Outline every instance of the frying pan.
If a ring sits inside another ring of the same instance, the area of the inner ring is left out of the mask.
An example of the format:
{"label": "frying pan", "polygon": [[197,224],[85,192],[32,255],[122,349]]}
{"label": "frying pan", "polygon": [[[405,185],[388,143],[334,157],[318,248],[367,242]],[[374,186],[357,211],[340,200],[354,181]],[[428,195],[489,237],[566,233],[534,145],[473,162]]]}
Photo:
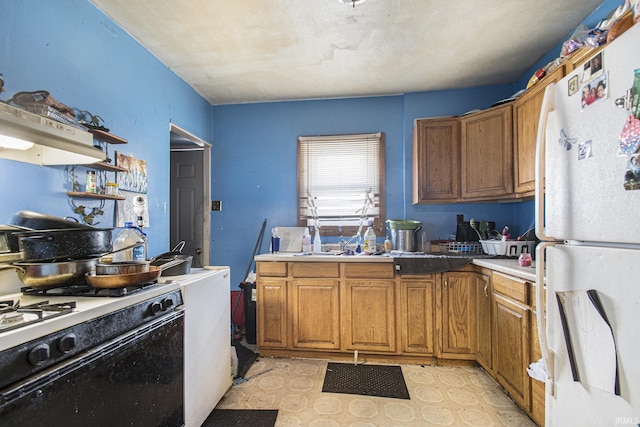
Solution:
{"label": "frying pan", "polygon": [[84,276],[86,272],[94,269],[97,262],[97,258],[92,259],[78,260],[73,260],[61,262],[16,262],[10,265],[0,265],[0,269],[6,269],[11,268],[15,269],[19,278],[25,285],[37,288],[51,288],[72,283],[84,282]]}
{"label": "frying pan", "polygon": [[96,275],[94,270],[85,274],[85,279],[90,286],[103,289],[118,288],[123,288],[129,286],[141,285],[152,282],[159,277],[163,270],[182,263],[182,260],[175,260],[166,263],[160,266],[149,266],[149,271],[145,272],[141,272],[124,274],[102,275]]}
{"label": "frying pan", "polygon": [[[89,259],[35,262],[36,261],[17,262],[5,265],[0,264],[0,269],[7,269],[11,268],[15,269],[19,278],[25,285],[37,288],[51,288],[78,283],[85,283],[85,274],[90,271],[95,271],[99,258],[91,258]],[[130,249],[134,245],[111,252],[114,253],[123,250]]]}

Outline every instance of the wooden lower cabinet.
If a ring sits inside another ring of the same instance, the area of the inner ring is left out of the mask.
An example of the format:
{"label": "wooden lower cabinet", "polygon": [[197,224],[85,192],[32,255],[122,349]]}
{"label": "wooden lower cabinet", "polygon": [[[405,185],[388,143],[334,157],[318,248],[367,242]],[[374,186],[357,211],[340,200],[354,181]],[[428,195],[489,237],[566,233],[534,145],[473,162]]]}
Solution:
{"label": "wooden lower cabinet", "polygon": [[307,279],[296,279],[291,282],[289,299],[290,303],[292,322],[292,347],[303,349],[325,349],[336,350],[340,348],[339,280]]}
{"label": "wooden lower cabinet", "polygon": [[529,355],[530,343],[529,338],[530,330],[528,309],[524,306],[499,294],[494,292],[493,301],[493,368],[496,379],[507,391],[516,402],[526,411],[530,412],[530,383],[526,368],[529,362]]}
{"label": "wooden lower cabinet", "polygon": [[437,311],[440,315],[441,335],[441,345],[439,353],[439,358],[475,360],[476,324],[476,289],[473,282],[474,273],[464,272],[448,272],[442,274],[441,297],[435,300],[441,304]]}
{"label": "wooden lower cabinet", "polygon": [[491,276],[487,274],[480,274],[475,274],[476,302],[476,360],[485,370],[491,373],[493,371],[492,366],[492,327],[491,304],[492,291],[491,282]]}
{"label": "wooden lower cabinet", "polygon": [[260,348],[286,348],[288,344],[287,329],[287,280],[266,278],[264,279],[260,278],[257,282],[256,287],[257,296],[256,311],[257,333],[257,343]]}
{"label": "wooden lower cabinet", "polygon": [[374,280],[347,280],[344,284],[342,298],[342,324],[344,347],[347,351],[359,350],[381,352],[396,352],[395,297],[395,282],[391,280],[378,281]]}
{"label": "wooden lower cabinet", "polygon": [[435,292],[437,275],[430,275],[415,279],[407,279],[401,278],[399,282],[400,288],[400,320],[399,329],[401,336],[401,353],[434,355],[436,351],[435,346]]}

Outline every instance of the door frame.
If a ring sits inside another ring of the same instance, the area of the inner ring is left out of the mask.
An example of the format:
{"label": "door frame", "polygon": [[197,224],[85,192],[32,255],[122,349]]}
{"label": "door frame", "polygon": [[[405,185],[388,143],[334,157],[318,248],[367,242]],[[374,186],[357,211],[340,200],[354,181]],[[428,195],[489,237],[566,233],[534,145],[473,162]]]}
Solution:
{"label": "door frame", "polygon": [[[203,266],[210,264],[210,253],[211,239],[210,226],[211,210],[210,206],[211,194],[211,186],[210,182],[211,170],[211,144],[172,122],[170,122],[170,151],[198,151],[202,153],[202,186],[203,190],[202,201],[203,206],[198,210],[203,213],[200,217],[194,218],[197,226],[202,226],[202,238],[203,240],[199,246],[202,250],[201,255]],[[170,225],[172,219],[177,212],[170,211]],[[173,187],[170,187],[170,198],[174,197]],[[179,242],[170,242],[170,245],[174,245]],[[170,156],[170,162],[172,162],[171,155]]]}

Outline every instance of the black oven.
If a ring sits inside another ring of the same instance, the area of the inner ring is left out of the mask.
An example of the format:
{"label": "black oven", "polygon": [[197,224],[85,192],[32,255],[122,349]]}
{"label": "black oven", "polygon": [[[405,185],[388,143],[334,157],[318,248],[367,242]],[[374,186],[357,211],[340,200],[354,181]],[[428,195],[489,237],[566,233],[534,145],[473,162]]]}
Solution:
{"label": "black oven", "polygon": [[4,351],[0,355],[0,425],[5,426],[180,426],[184,424],[184,314],[180,292],[176,291],[122,309]]}

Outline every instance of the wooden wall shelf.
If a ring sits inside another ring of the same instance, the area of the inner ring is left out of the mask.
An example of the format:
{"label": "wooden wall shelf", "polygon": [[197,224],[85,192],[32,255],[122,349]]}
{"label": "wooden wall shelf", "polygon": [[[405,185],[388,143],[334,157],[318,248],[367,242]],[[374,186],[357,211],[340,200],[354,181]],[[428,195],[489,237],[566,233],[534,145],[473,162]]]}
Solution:
{"label": "wooden wall shelf", "polygon": [[71,197],[91,199],[114,200],[125,200],[124,197],[95,193],[81,192],[67,192],[66,194]]}
{"label": "wooden wall shelf", "polygon": [[120,137],[104,131],[97,129],[89,128],[88,131],[93,134],[96,139],[106,142],[110,144],[126,144],[129,142],[125,139]]}

